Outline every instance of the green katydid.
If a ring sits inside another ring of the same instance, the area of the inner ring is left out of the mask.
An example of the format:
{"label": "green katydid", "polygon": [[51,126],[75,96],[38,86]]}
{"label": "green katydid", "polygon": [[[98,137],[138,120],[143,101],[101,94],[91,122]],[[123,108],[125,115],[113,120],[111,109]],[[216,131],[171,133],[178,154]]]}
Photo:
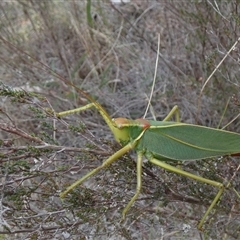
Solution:
{"label": "green katydid", "polygon": [[[117,142],[123,147],[103,162],[103,164],[88,173],[70,186],[63,192],[59,195],[63,199],[69,192],[102,169],[111,164],[124,154],[133,149],[137,152],[137,183],[136,192],[123,211],[123,218],[125,218],[126,214],[139,195],[142,187],[142,161],[144,156],[152,163],[167,170],[219,188],[218,192],[214,199],[199,223],[197,228],[201,229],[210,212],[223,194],[224,190],[228,185],[198,176],[165,163],[171,161],[191,161],[226,155],[240,154],[240,134],[232,132],[196,125],[181,123],[180,120],[179,111],[176,105],[162,121],[154,121],[143,119],[132,120],[124,118],[111,119],[109,115],[101,105],[86,93],[77,87],[71,82],[65,79],[60,75],[51,70],[48,66],[38,61],[41,64],[54,75],[67,84],[74,87],[78,92],[87,98],[90,102],[88,105],[75,109],[55,114],[59,117],[88,109],[94,107],[98,110],[111,130]],[[177,122],[169,121],[175,114]],[[5,42],[15,48],[16,47],[0,37]],[[24,52],[32,59],[37,60]]]}
{"label": "green katydid", "polygon": [[[93,170],[71,185],[59,195],[62,199],[72,190],[77,186],[99,171],[112,163],[127,152],[132,149],[136,150],[137,154],[137,185],[136,192],[123,211],[123,219],[131,206],[138,197],[140,193],[142,185],[142,162],[143,154],[152,163],[167,170],[196,180],[205,183],[218,187],[219,191],[201,220],[198,225],[198,228],[201,229],[208,215],[222,195],[225,187],[222,183],[214,181],[190,173],[165,163],[168,161],[175,161],[196,160],[225,155],[239,154],[240,150],[240,134],[223,130],[190,124],[180,123],[179,111],[177,106],[174,107],[163,121],[154,121],[143,119],[131,120],[124,118],[111,119],[110,117],[100,104],[87,95],[79,89],[92,103],[80,108],[56,114],[60,117],[72,113],[84,110],[94,106],[100,113],[108,125],[114,135],[116,140],[124,146],[121,149],[104,161],[102,165]],[[176,117],[176,122],[168,121],[175,113]]]}

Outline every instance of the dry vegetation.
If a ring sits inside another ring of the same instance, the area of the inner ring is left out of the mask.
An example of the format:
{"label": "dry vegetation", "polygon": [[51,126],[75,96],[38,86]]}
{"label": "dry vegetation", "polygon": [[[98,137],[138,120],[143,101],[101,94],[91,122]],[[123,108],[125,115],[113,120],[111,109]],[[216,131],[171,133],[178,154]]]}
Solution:
{"label": "dry vegetation", "polygon": [[[63,203],[59,198],[59,193],[82,175],[99,165],[119,147],[113,140],[110,132],[97,112],[92,110],[58,119],[53,116],[54,111],[58,112],[84,105],[87,101],[74,90],[55,77],[36,60],[40,61],[87,92],[101,103],[113,117],[121,116],[134,119],[142,117],[148,102],[148,97],[151,90],[157,52],[157,36],[161,36],[160,55],[157,79],[152,101],[153,112],[160,121],[176,103],[180,107],[182,121],[211,127],[224,126],[239,114],[239,73],[240,45],[238,44],[218,69],[207,85],[201,97],[201,109],[198,108],[200,91],[205,81],[239,37],[240,17],[240,4],[238,0],[228,1],[143,1],[133,0],[125,4],[112,5],[109,1],[20,1],[2,1],[0,5],[1,17],[0,36],[8,41],[0,40],[1,48],[0,55],[1,133],[0,159],[1,163],[0,228],[0,239],[240,239],[240,200],[234,191],[233,186],[239,192],[240,173],[233,179],[231,188],[227,190],[205,227],[205,232],[198,232],[196,226],[217,190],[212,187],[166,172],[148,163],[144,163],[143,189],[140,197],[128,213],[126,222],[120,222],[122,209],[130,199],[135,191],[136,179],[134,153],[126,155],[107,169],[102,171],[70,194]],[[232,177],[239,163],[239,158],[228,157],[184,164],[183,168],[202,176],[222,182]],[[240,133],[239,119],[226,128]],[[151,119],[153,114],[149,113],[146,118]],[[18,49],[8,43],[13,43]],[[32,55],[35,60],[27,56]]]}

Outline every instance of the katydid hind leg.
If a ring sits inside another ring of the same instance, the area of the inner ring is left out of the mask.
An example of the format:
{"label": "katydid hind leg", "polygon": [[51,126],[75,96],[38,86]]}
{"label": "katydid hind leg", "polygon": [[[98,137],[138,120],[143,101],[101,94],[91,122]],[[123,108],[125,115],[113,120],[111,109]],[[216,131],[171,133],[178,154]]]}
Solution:
{"label": "katydid hind leg", "polygon": [[180,122],[180,116],[179,109],[177,105],[175,105],[165,118],[164,117],[163,121],[169,121],[172,116],[175,115],[176,121],[176,122]]}
{"label": "katydid hind leg", "polygon": [[199,230],[203,230],[203,228],[202,228],[204,223],[206,220],[209,214],[220,199],[225,189],[223,185],[219,190],[217,194],[213,200],[211,204],[208,208],[204,215],[198,224],[198,228]]}
{"label": "katydid hind leg", "polygon": [[142,188],[142,162],[143,154],[141,151],[137,153],[137,185],[135,194],[127,205],[124,209],[122,213],[122,217],[124,221],[126,214],[135,201],[138,197]]}
{"label": "katydid hind leg", "polygon": [[219,188],[219,190],[217,194],[213,200],[211,204],[200,221],[198,225],[198,229],[202,229],[202,227],[209,214],[221,197],[225,189],[225,187],[222,183],[218,182],[205,178],[193,174],[185,171],[176,167],[172,166],[152,157],[151,157],[149,158],[148,158],[150,162],[169,171],[191,178],[200,182],[206,183]]}
{"label": "katydid hind leg", "polygon": [[63,198],[71,191],[79,185],[81,184],[90,177],[97,173],[102,169],[108,166],[118,159],[120,157],[126,153],[133,148],[133,147],[132,143],[130,143],[125,146],[112,155],[106,160],[98,167],[94,169],[85,175],[80,179],[75,182],[67,188],[64,192],[60,193],[60,197]]}

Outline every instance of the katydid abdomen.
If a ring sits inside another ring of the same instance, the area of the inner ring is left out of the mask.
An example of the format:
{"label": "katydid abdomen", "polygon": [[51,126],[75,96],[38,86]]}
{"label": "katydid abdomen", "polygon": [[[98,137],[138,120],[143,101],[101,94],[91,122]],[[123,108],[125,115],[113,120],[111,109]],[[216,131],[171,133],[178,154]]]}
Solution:
{"label": "katydid abdomen", "polygon": [[146,149],[146,154],[152,154],[156,158],[160,160],[166,159],[171,160],[196,160],[226,155],[239,154],[240,150],[240,134],[227,131],[195,125],[185,124],[183,123],[169,122],[149,121],[150,126],[144,133],[138,143],[137,149]]}

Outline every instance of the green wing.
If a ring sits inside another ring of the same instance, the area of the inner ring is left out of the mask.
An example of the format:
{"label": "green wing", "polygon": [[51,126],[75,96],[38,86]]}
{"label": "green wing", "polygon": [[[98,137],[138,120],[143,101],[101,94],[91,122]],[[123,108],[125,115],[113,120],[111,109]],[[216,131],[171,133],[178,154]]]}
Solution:
{"label": "green wing", "polygon": [[225,155],[229,155],[233,154],[240,153],[240,134],[222,130],[211,128],[195,125],[181,123],[171,122],[163,122],[151,121],[151,127],[147,129],[140,140],[138,144],[137,149],[146,149],[146,154],[150,154],[158,159],[171,160],[194,160],[207,158]]}

